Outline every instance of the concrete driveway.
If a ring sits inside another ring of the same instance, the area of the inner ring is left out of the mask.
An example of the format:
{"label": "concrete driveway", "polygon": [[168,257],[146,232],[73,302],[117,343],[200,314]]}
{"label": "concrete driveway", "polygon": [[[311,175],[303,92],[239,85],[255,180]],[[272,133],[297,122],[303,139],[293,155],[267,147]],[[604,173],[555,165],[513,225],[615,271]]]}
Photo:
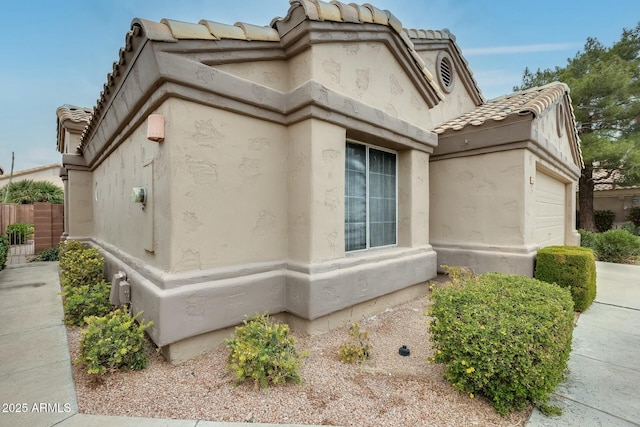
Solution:
{"label": "concrete driveway", "polygon": [[561,417],[547,417],[537,410],[533,412],[526,426],[640,426],[640,266],[597,262],[597,294],[594,304],[580,315],[573,337],[573,344],[567,379],[556,390],[552,401],[564,409]]}

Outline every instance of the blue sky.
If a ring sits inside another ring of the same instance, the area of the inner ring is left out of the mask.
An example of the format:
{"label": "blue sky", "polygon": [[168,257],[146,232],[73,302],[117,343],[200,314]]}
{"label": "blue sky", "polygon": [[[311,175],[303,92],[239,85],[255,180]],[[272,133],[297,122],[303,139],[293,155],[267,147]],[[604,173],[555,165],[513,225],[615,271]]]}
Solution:
{"label": "blue sky", "polygon": [[[124,40],[132,19],[137,17],[158,21],[165,18],[194,22],[205,19],[231,24],[238,21],[267,26],[273,17],[287,15],[289,0],[244,0],[240,1],[188,0],[32,0],[3,3],[1,8],[0,49],[0,164],[8,174],[12,150],[16,153],[15,169],[19,170],[61,161],[56,149],[56,108],[64,103],[93,108]],[[561,66],[581,49],[588,37],[595,37],[607,46],[618,40],[623,28],[633,28],[640,20],[640,0],[581,1],[541,0],[534,2],[495,0],[366,0],[378,8],[390,10],[408,28],[440,29],[447,28],[454,34],[486,99],[511,92],[514,85],[520,84],[524,67],[534,69]]]}

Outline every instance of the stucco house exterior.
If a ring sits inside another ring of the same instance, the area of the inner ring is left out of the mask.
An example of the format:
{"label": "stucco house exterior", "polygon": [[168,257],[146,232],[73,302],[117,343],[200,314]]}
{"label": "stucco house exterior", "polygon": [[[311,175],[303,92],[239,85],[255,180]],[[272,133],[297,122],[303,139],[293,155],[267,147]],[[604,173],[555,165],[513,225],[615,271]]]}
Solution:
{"label": "stucco house exterior", "polygon": [[636,207],[640,207],[640,185],[621,185],[617,182],[624,181],[621,172],[615,171],[609,176],[605,171],[596,170],[593,177],[599,181],[594,187],[593,202],[594,210],[610,210],[614,212],[615,216],[613,227],[618,228],[625,222],[629,220],[629,209]]}
{"label": "stucco house exterior", "polygon": [[424,293],[441,263],[466,263],[478,270],[493,269],[531,275],[536,250],[544,244],[576,244],[574,192],[581,160],[567,86],[556,84],[488,102],[484,99],[453,36],[447,31],[404,29],[393,13],[372,6],[318,1],[292,0],[288,14],[263,27],[242,23],[228,25],[206,20],[195,23],[135,19],[95,108],[89,114],[76,149],[66,150],[59,126],[58,139],[69,191],[67,238],[87,240],[106,256],[108,277],[130,284],[132,309],[155,323],[148,333],[170,361],[180,361],[219,342],[247,314],[268,311],[306,332],[321,331]]}

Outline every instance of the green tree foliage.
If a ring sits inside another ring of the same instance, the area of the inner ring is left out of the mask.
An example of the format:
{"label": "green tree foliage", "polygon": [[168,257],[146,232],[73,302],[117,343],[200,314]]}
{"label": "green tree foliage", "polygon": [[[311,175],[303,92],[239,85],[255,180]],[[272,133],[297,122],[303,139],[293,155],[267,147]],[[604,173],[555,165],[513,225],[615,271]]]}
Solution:
{"label": "green tree foliage", "polygon": [[593,211],[593,190],[595,184],[604,183],[626,185],[640,183],[640,23],[634,29],[623,29],[621,39],[609,47],[605,47],[595,38],[588,38],[583,50],[568,60],[566,66],[532,72],[525,68],[521,86],[513,89],[519,90],[542,85],[561,80],[569,86],[585,165],[580,178],[580,227],[590,231],[595,231]]}
{"label": "green tree foliage", "polygon": [[37,202],[48,202],[54,204],[60,204],[64,203],[64,194],[63,190],[54,184],[44,181],[23,180],[8,184],[0,189],[0,200],[4,200],[5,194],[8,190],[9,194],[6,203],[29,204]]}

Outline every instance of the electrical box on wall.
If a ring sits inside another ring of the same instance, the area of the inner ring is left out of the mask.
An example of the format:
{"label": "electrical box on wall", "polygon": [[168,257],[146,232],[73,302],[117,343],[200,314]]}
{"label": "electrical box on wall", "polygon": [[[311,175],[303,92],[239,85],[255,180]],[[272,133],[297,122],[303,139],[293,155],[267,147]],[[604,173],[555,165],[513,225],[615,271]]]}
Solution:
{"label": "electrical box on wall", "polygon": [[146,189],[143,187],[133,187],[131,195],[131,201],[137,203],[146,204],[147,195],[146,193]]}

